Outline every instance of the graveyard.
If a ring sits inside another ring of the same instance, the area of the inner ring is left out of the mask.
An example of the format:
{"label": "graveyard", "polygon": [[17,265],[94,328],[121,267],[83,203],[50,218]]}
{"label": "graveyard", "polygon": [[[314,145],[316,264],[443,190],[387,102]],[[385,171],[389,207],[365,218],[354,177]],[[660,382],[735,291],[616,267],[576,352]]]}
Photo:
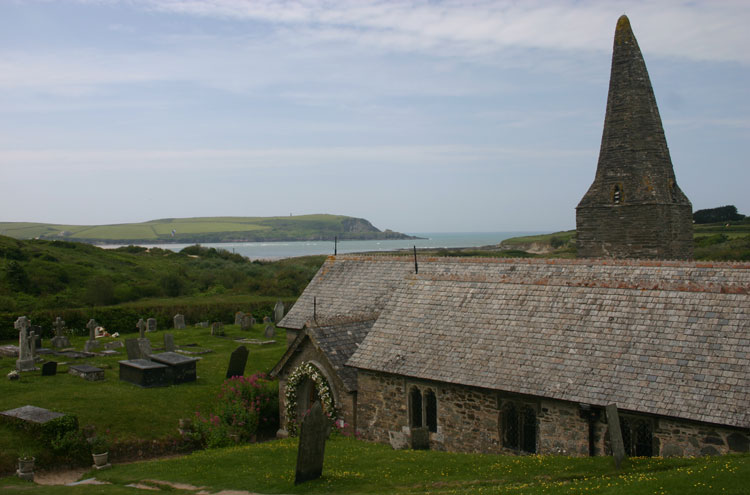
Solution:
{"label": "graveyard", "polygon": [[[10,410],[28,405],[75,416],[81,428],[94,428],[99,435],[105,431],[111,445],[111,459],[133,459],[167,454],[193,448],[180,439],[178,420],[195,418],[197,412],[210,413],[229,369],[231,352],[242,346],[249,351],[244,376],[268,371],[287,347],[283,329],[270,339],[264,337],[267,328],[262,322],[243,330],[240,325],[223,325],[221,335],[213,335],[210,327],[189,325],[183,329],[160,329],[148,332],[124,334],[117,338],[103,336],[90,345],[88,336],[68,336],[70,347],[55,349],[46,337],[35,350],[37,358],[31,360],[31,369],[20,372],[17,380],[3,379],[0,383],[3,410]],[[55,455],[34,436],[0,421],[0,472],[6,474],[14,471],[17,458],[23,452],[37,457],[37,469],[77,463]],[[166,380],[162,379],[156,383],[140,382],[122,371],[124,364],[133,363],[177,370]],[[18,359],[4,355],[0,360],[0,372],[4,377],[14,370]],[[146,345],[151,356],[129,355],[132,342],[137,353]],[[0,346],[17,345],[19,341],[3,341]],[[179,362],[175,368],[162,363]]]}

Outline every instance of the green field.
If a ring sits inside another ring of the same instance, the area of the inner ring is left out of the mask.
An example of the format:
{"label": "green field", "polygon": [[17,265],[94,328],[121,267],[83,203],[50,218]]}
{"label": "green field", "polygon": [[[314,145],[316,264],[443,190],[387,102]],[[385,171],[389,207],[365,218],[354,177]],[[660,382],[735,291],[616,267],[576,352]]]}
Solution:
{"label": "green field", "polygon": [[317,214],[285,217],[210,217],[161,219],[144,222],[107,225],[67,225],[21,222],[0,222],[0,234],[18,239],[30,239],[34,238],[102,243],[125,243],[134,242],[147,243],[170,242],[190,243],[195,242],[302,240],[331,239],[335,236],[354,239],[399,238],[404,234],[381,232],[366,220],[338,215]]}

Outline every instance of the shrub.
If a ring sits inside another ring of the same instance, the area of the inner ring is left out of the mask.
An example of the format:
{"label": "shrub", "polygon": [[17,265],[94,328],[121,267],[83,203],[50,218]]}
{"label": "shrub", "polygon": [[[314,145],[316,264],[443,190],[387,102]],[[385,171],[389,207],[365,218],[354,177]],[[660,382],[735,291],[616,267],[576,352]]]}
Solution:
{"label": "shrub", "polygon": [[266,379],[265,374],[257,373],[250,377],[233,377],[224,381],[213,413],[206,416],[197,411],[195,426],[201,443],[208,448],[225,446],[231,443],[253,441],[257,433],[276,429],[278,425],[278,386],[277,382]]}

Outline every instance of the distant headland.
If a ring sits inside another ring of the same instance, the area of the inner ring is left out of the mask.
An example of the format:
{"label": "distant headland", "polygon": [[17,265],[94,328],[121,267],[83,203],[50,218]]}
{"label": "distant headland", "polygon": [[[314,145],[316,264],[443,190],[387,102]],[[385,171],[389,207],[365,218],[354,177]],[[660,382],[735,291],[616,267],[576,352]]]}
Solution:
{"label": "distant headland", "polygon": [[181,243],[254,242],[298,241],[343,240],[418,239],[416,237],[386,229],[381,231],[365,219],[339,215],[321,214],[268,217],[205,217],[157,219],[145,222],[104,225],[68,225],[21,222],[0,222],[0,234],[18,239],[30,239],[61,240],[99,244]]}

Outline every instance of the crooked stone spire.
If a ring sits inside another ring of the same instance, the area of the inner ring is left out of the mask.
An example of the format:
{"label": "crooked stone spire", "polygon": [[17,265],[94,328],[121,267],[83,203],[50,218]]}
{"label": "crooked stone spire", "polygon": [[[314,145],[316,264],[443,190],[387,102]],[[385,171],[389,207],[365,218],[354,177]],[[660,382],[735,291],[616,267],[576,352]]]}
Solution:
{"label": "crooked stone spire", "polygon": [[654,94],[643,57],[627,17],[623,15],[618,21],[615,33],[608,99],[600,152],[595,179],[577,207],[577,243],[579,257],[654,258],[692,258],[692,205],[677,184]]}

